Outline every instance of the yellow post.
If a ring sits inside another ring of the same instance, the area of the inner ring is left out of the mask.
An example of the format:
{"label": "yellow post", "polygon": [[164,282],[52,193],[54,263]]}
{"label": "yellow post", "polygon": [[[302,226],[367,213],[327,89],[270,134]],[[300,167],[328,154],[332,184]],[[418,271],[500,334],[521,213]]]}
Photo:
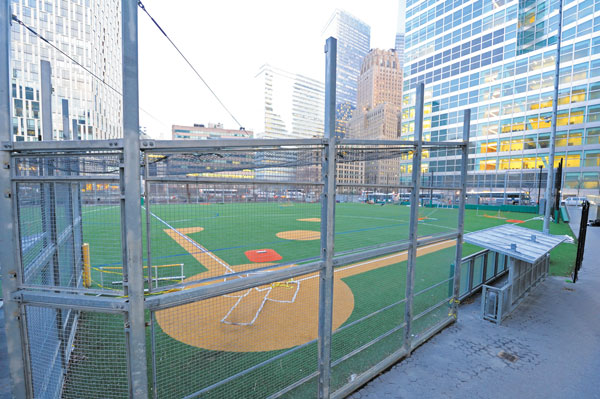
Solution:
{"label": "yellow post", "polygon": [[85,242],[82,246],[83,262],[83,285],[87,288],[91,287],[91,266],[89,248],[89,244]]}

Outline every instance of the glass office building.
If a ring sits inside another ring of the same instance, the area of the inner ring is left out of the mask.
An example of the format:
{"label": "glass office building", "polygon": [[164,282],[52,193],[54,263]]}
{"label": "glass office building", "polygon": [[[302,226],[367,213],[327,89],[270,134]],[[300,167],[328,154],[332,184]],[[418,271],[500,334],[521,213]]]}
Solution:
{"label": "glass office building", "polygon": [[[540,174],[544,187],[548,161],[553,98],[559,1],[507,0],[470,0],[425,1],[407,0],[402,136],[409,137],[414,134],[415,85],[425,82],[424,136],[426,140],[439,141],[460,139],[462,132],[462,110],[470,108],[472,112],[469,169],[469,189],[478,193],[507,190],[528,192],[536,200]],[[563,195],[599,194],[600,150],[600,0],[564,0],[557,127],[555,168],[563,159]],[[453,184],[457,183],[460,163],[458,152],[441,150],[429,152],[423,162],[423,172],[438,184]],[[408,159],[401,167],[404,172],[410,172],[410,165]]]}
{"label": "glass office building", "polygon": [[324,83],[299,74],[293,73],[265,64],[260,69],[255,78],[251,104],[256,120],[252,121],[252,127],[258,138],[279,139],[298,139],[318,137],[323,137],[324,115]]}
{"label": "glass office building", "polygon": [[404,64],[404,59],[405,37],[405,28],[406,4],[406,0],[399,0],[398,13],[397,27],[397,31],[395,39],[395,49],[401,66],[405,65]]}
{"label": "glass office building", "polygon": [[[87,68],[102,80],[97,79],[46,43],[18,24],[13,22],[11,35],[12,101],[12,114],[14,141],[28,141],[40,139],[42,130],[41,103],[41,60],[49,61],[52,69],[52,121],[53,139],[106,139],[122,137],[122,119],[121,78],[121,23],[120,0],[76,0],[70,1],[48,0],[11,0],[12,11],[15,16]],[[68,101],[67,125],[69,131],[63,131],[63,99]]]}
{"label": "glass office building", "polygon": [[333,37],[337,38],[337,75],[336,98],[336,136],[342,137],[348,133],[348,123],[356,106],[357,86],[357,81],[363,59],[370,50],[370,26],[345,11],[337,9],[330,18],[323,31],[323,38]]}

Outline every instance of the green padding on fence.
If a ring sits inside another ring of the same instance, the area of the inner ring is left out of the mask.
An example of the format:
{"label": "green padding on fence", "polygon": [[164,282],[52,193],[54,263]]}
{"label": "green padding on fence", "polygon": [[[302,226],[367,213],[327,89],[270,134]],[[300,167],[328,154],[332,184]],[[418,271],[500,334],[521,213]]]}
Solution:
{"label": "green padding on fence", "polygon": [[468,204],[464,206],[467,209],[475,209],[493,211],[498,211],[498,210],[502,211],[524,213],[538,213],[538,206],[516,205],[478,205]]}
{"label": "green padding on fence", "polygon": [[569,222],[569,218],[567,210],[565,207],[560,207],[561,217],[563,221],[567,223]]}

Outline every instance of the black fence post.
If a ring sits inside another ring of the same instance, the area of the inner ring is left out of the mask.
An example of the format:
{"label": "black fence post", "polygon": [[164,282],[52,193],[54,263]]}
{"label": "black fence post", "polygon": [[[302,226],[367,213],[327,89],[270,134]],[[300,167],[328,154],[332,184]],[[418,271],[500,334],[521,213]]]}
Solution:
{"label": "black fence post", "polygon": [[578,239],[578,247],[574,269],[572,276],[573,284],[577,281],[578,277],[578,273],[581,267],[581,264],[583,259],[585,246],[587,227],[589,212],[590,203],[588,201],[584,201],[582,208],[580,224]]}

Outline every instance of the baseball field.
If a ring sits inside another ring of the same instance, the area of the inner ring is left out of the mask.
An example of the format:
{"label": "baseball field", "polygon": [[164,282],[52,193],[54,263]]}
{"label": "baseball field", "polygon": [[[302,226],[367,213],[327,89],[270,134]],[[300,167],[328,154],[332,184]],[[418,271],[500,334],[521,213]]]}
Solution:
{"label": "baseball field", "polygon": [[[155,312],[148,330],[149,354],[148,365],[156,384],[158,397],[183,397],[196,393],[203,397],[267,397],[299,381],[286,395],[301,397],[314,393],[316,388],[319,279],[317,274],[307,274],[293,279]],[[144,248],[145,264],[153,265],[153,291],[160,292],[167,286],[184,281],[188,287],[224,281],[230,273],[264,273],[276,267],[289,267],[318,259],[320,247],[320,203],[281,202],[273,203],[190,204],[151,204],[146,218],[146,208],[142,209],[144,230],[150,230],[150,251]],[[331,386],[338,387],[398,348],[402,341],[405,304],[406,252],[400,252],[335,268],[332,358],[334,364]],[[87,378],[92,370],[95,377],[111,378],[118,382],[115,371],[124,360],[121,317],[86,313],[81,316],[78,336],[75,342],[74,359],[84,359],[71,364],[70,378],[65,385],[67,397],[94,390],[98,378]],[[408,239],[410,207],[390,204],[338,203],[335,216],[335,254],[345,254]],[[419,248],[416,268],[414,314],[420,316],[414,325],[416,334],[448,316],[448,307],[444,303],[450,295],[455,242],[445,241]],[[92,268],[92,287],[119,291],[122,286],[120,212],[117,206],[97,205],[83,208],[84,242],[89,243]],[[535,214],[466,210],[465,232],[507,223],[518,223],[525,227],[541,229],[541,221]],[[457,223],[457,209],[419,208],[419,237],[433,236],[455,230]],[[560,275],[574,256],[574,244],[562,244],[552,254],[551,272]],[[383,339],[353,357],[354,351],[383,334]],[[567,234],[566,225],[552,225],[554,234]],[[463,251],[464,257],[481,249],[465,244]],[[108,348],[112,357],[97,348]]]}

